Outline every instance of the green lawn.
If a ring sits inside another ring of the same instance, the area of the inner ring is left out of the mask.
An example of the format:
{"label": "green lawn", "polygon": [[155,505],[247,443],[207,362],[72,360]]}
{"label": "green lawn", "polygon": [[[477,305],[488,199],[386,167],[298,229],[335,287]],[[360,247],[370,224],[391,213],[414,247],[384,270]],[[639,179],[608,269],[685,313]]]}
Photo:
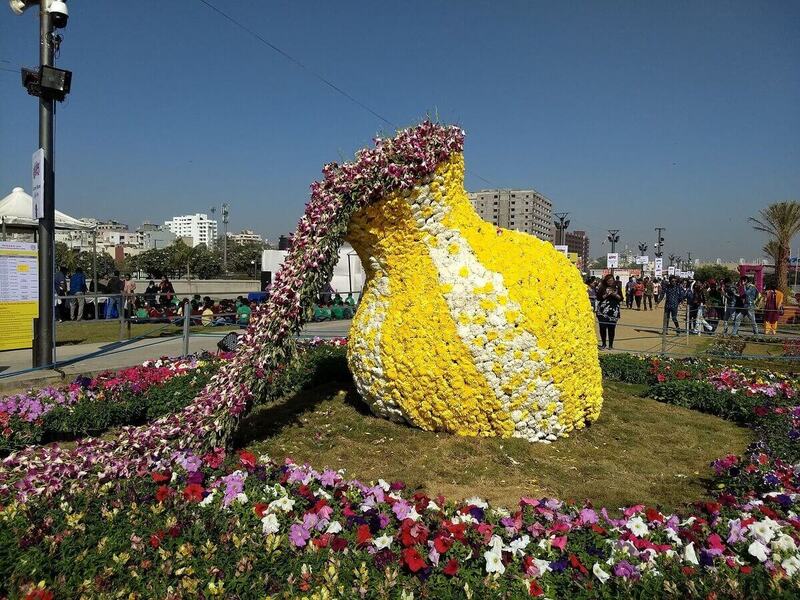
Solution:
{"label": "green lawn", "polygon": [[[61,345],[91,343],[112,342],[120,340],[120,325],[118,320],[85,321],[56,323],[56,344]],[[154,338],[181,335],[182,331],[182,326],[154,324],[130,324],[130,334],[126,323],[123,330],[125,339],[144,335],[148,338]],[[211,327],[195,326],[191,328],[192,333],[209,332],[217,333],[238,330],[238,326],[222,327]]]}
{"label": "green lawn", "polygon": [[469,438],[426,432],[372,416],[350,386],[333,384],[309,391],[272,406],[260,407],[243,422],[236,444],[280,460],[286,456],[317,467],[346,468],[348,475],[365,480],[401,479],[414,488],[459,499],[475,495],[510,507],[522,496],[555,496],[561,498],[590,499],[598,506],[616,507],[644,502],[672,509],[690,500],[708,497],[709,462],[728,453],[742,453],[751,439],[750,432],[721,419],[639,397],[640,387],[606,382],[605,402],[600,419],[588,429],[550,445],[532,444],[518,439]]}

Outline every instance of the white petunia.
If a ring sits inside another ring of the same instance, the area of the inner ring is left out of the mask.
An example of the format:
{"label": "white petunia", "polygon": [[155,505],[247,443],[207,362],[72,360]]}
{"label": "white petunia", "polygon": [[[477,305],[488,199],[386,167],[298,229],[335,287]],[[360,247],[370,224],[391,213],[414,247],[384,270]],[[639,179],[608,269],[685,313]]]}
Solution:
{"label": "white petunia", "polygon": [[777,523],[771,519],[765,518],[764,520],[753,523],[749,526],[750,533],[762,543],[767,544],[774,538],[776,529],[779,527]]}
{"label": "white petunia", "polygon": [[332,521],[328,526],[325,533],[336,534],[342,531],[342,525],[337,521]]}
{"label": "white petunia", "polygon": [[486,561],[486,573],[497,573],[501,574],[505,572],[505,567],[502,562],[502,549],[503,545],[501,537],[495,535],[491,539],[490,544],[490,549],[483,554]]}
{"label": "white petunia", "polygon": [[601,583],[605,583],[610,578],[610,574],[602,569],[599,563],[595,563],[592,570],[594,575],[598,578]]}
{"label": "white petunia", "polygon": [[245,504],[248,502],[248,498],[246,494],[244,492],[240,492],[236,497],[237,502],[240,504]]}
{"label": "white petunia", "polygon": [[783,533],[781,533],[772,543],[772,549],[781,552],[793,552],[797,550],[797,546],[792,537]]}
{"label": "white petunia", "polygon": [[376,549],[381,550],[387,548],[391,545],[393,541],[393,537],[385,534],[373,540],[373,542]]}
{"label": "white petunia", "polygon": [[684,549],[683,557],[685,561],[695,565],[700,565],[694,548],[694,542],[690,542]]}
{"label": "white petunia", "polygon": [[294,500],[284,496],[272,502],[269,506],[269,511],[277,511],[288,512],[292,510],[295,503]]}
{"label": "white petunia", "polygon": [[488,508],[488,504],[482,499],[478,497],[472,497],[465,500],[464,503],[466,505],[470,505],[474,506],[478,508],[484,509]]}
{"label": "white petunia", "polygon": [[529,544],[530,542],[530,538],[528,535],[524,535],[519,538],[514,540],[510,544],[510,548],[511,552],[515,555],[522,554]]}
{"label": "white petunia", "polygon": [[796,556],[792,556],[785,559],[781,563],[781,567],[785,570],[788,577],[792,577],[800,571],[800,559]]}
{"label": "white petunia", "polygon": [[645,536],[650,532],[646,524],[640,516],[636,516],[631,518],[630,518],[626,524],[626,527],[635,535],[639,537]]}
{"label": "white petunia", "polygon": [[261,519],[262,523],[262,529],[264,533],[268,535],[277,533],[280,529],[280,526],[277,517],[274,513],[268,513]]}
{"label": "white petunia", "polygon": [[216,495],[216,489],[212,489],[210,493],[202,500],[198,503],[200,505],[198,506],[206,507],[210,505],[213,501]]}
{"label": "white petunia", "polygon": [[761,562],[765,562],[768,558],[767,554],[768,550],[766,546],[757,540],[752,542],[748,548],[748,553],[759,560]]}

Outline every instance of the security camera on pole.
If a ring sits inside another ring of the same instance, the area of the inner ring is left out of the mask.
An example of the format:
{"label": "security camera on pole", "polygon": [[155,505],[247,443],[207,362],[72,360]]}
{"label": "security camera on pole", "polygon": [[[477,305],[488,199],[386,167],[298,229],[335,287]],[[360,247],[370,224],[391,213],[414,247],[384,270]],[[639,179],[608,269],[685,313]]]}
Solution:
{"label": "security camera on pole", "polygon": [[54,352],[54,232],[55,210],[53,147],[53,131],[55,100],[63,101],[71,87],[71,72],[54,67],[54,54],[63,39],[55,30],[67,27],[68,11],[66,2],[59,0],[10,0],[10,8],[18,16],[33,6],[39,6],[40,29],[39,33],[40,65],[38,70],[22,68],[22,81],[29,94],[39,98],[39,149],[34,155],[34,161],[43,173],[42,205],[38,218],[38,242],[39,304],[37,325],[34,334],[34,365],[39,367],[53,364]]}

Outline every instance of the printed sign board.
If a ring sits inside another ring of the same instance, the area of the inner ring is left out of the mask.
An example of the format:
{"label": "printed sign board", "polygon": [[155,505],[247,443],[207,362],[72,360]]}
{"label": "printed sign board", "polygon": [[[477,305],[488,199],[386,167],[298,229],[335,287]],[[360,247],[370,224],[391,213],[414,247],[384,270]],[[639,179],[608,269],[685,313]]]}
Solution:
{"label": "printed sign board", "polygon": [[637,256],[636,259],[636,264],[645,265],[649,264],[649,258],[646,254],[641,256]]}
{"label": "printed sign board", "polygon": [[560,252],[564,254],[566,257],[568,254],[568,246],[566,245],[555,245],[555,249]]}
{"label": "printed sign board", "polygon": [[20,242],[0,242],[0,330],[4,334],[0,338],[0,350],[27,348],[32,347],[33,329],[33,320],[38,314],[38,253],[37,244]]}
{"label": "printed sign board", "polygon": [[607,268],[619,268],[619,253],[607,253]]}

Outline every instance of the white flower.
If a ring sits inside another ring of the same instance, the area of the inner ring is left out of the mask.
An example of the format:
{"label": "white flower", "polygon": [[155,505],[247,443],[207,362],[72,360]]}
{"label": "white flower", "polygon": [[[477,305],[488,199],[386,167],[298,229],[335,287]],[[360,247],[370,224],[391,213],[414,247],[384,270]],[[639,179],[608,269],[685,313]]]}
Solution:
{"label": "white flower", "polygon": [[786,572],[787,576],[791,578],[800,571],[800,559],[796,556],[792,556],[781,561],[781,565]]}
{"label": "white flower", "polygon": [[772,548],[777,551],[784,552],[793,552],[797,550],[797,546],[792,537],[783,533],[781,533],[776,540],[772,541]]}
{"label": "white flower", "polygon": [[340,523],[337,521],[332,521],[328,526],[325,533],[336,534],[342,531],[342,527]]}
{"label": "white flower", "polygon": [[431,500],[428,504],[427,509],[431,511],[437,511],[435,512],[441,511],[441,509],[435,502]]}
{"label": "white flower", "polygon": [[237,502],[241,504],[245,504],[248,502],[248,498],[246,494],[244,492],[240,492],[236,497]]}
{"label": "white flower", "polygon": [[410,519],[413,521],[418,521],[420,518],[420,516],[416,510],[415,507],[412,506],[409,511],[406,518]]}
{"label": "white flower", "polygon": [[284,496],[272,502],[269,506],[269,511],[277,511],[288,512],[292,510],[295,503],[294,500]]}
{"label": "white flower", "polygon": [[502,539],[496,535],[492,537],[489,545],[490,549],[483,554],[486,561],[486,569],[487,573],[497,573],[501,574],[505,572],[505,567],[502,562],[502,550],[503,544]]}
{"label": "white flower", "polygon": [[599,579],[601,583],[605,583],[610,577],[609,573],[603,570],[599,563],[595,563],[592,570],[594,575]]}
{"label": "white flower", "polygon": [[390,484],[384,480],[383,479],[379,479],[378,481],[378,485],[385,491],[383,492],[388,492],[390,489]]}
{"label": "white flower", "polygon": [[684,549],[683,557],[685,561],[695,565],[699,565],[698,559],[696,555],[693,542],[690,542]]}
{"label": "white flower", "polygon": [[373,544],[374,542],[375,548],[379,550],[387,548],[391,545],[393,541],[393,537],[385,534],[373,540]]}
{"label": "white flower", "polygon": [[217,490],[216,489],[212,489],[210,493],[202,500],[198,503],[200,507],[201,506],[206,507],[210,505],[213,501],[216,495]]}
{"label": "white flower", "polygon": [[472,497],[465,500],[464,503],[466,505],[472,505],[478,508],[484,509],[488,508],[488,504],[482,499],[478,497]]}
{"label": "white flower", "polygon": [[748,553],[759,560],[761,562],[765,562],[767,559],[767,552],[768,550],[765,545],[757,540],[752,542],[748,548]]}
{"label": "white flower", "polygon": [[628,520],[626,527],[635,535],[639,537],[643,537],[649,533],[649,530],[646,524],[640,516],[635,516]]}
{"label": "white flower", "polygon": [[550,561],[534,558],[533,561],[541,576],[542,575],[552,570],[550,566]]}
{"label": "white flower", "polygon": [[276,533],[280,530],[280,526],[277,517],[274,513],[268,513],[261,519],[262,523],[262,528],[263,532],[267,535]]}
{"label": "white flower", "polygon": [[775,536],[775,531],[778,527],[777,523],[771,519],[765,518],[764,520],[753,523],[748,527],[751,534],[764,544],[768,544]]}
{"label": "white flower", "polygon": [[529,545],[530,541],[530,537],[528,535],[524,535],[519,538],[514,540],[510,544],[510,548],[511,552],[515,555],[519,554],[523,554],[525,548]]}

